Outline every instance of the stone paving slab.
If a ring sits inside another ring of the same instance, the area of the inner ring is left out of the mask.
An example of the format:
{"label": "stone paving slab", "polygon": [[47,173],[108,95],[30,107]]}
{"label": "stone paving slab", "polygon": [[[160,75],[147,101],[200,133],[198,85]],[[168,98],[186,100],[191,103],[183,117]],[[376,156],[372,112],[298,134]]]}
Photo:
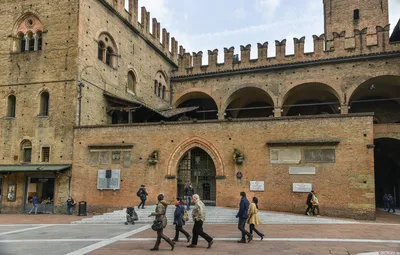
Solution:
{"label": "stone paving slab", "polygon": [[61,239],[89,239],[93,238],[100,239],[111,238],[135,229],[139,228],[139,225],[130,225],[126,226],[124,225],[120,226],[116,225],[84,225],[80,226],[72,225],[54,225],[41,228],[18,233],[10,234],[4,236],[0,236],[0,240],[24,240]]}
{"label": "stone paving slab", "polygon": [[[349,225],[344,225],[261,225],[256,228],[265,234],[265,238],[330,238],[353,239],[363,239],[398,240],[400,239],[400,225],[386,225],[377,227],[377,225],[371,224],[364,225],[360,224]],[[236,225],[210,225],[204,224],[204,231],[213,237],[228,238],[240,238],[240,233]],[[156,236],[154,231],[149,229],[128,238],[153,238]],[[175,234],[174,226],[168,225],[164,232],[168,236],[172,238]],[[184,225],[185,230],[191,233],[193,225]],[[248,225],[246,227],[248,231]]]}
{"label": "stone paving slab", "polygon": [[45,241],[41,242],[30,242],[8,243],[0,243],[0,254],[3,255],[63,255],[69,253],[95,243],[96,242],[89,242],[85,241],[79,242],[48,242]]}
{"label": "stone paving slab", "polygon": [[[357,254],[363,252],[388,251],[400,251],[400,244],[388,244],[384,243],[380,244],[370,243],[343,243],[321,242],[287,242],[265,241],[255,241],[248,244],[239,244],[233,241],[216,241],[211,249],[206,249],[207,243],[200,240],[198,248],[192,249],[186,248],[187,243],[178,243],[173,253],[174,255],[193,254],[199,255],[206,254],[216,254],[220,255],[241,254],[304,254],[311,255],[338,254],[336,255],[344,254],[348,255]],[[141,254],[139,255],[153,254],[155,253],[148,250],[153,247],[155,241],[119,241],[89,253],[91,255],[105,255],[111,254],[116,255]],[[160,251],[156,254],[172,254],[170,250],[169,245],[163,242],[160,247]]]}
{"label": "stone paving slab", "polygon": [[24,225],[16,226],[4,226],[0,225],[0,234],[3,233],[4,233],[17,230],[25,229],[31,227],[31,226]]}
{"label": "stone paving slab", "polygon": [[36,214],[38,215],[30,214],[32,215],[26,214],[0,214],[0,223],[1,225],[6,224],[68,224],[72,222],[73,221],[77,221],[82,219],[92,217],[90,216],[83,216],[67,215],[51,214],[53,215],[47,214]]}

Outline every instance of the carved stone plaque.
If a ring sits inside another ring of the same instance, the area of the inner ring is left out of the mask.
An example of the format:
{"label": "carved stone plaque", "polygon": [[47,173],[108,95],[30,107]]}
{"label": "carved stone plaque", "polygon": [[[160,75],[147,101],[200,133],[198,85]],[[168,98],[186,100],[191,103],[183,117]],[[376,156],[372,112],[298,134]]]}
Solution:
{"label": "carved stone plaque", "polygon": [[103,165],[108,165],[109,163],[109,156],[110,152],[108,151],[101,151],[100,154],[100,164]]}
{"label": "carved stone plaque", "polygon": [[304,158],[305,162],[318,163],[334,163],[335,161],[335,149],[305,149],[304,152]]}
{"label": "carved stone plaque", "polygon": [[312,184],[308,183],[293,183],[293,192],[295,192],[306,193],[311,192],[312,188]]}
{"label": "carved stone plaque", "polygon": [[102,190],[119,190],[120,188],[120,170],[111,170],[111,178],[106,178],[106,169],[102,169],[98,170],[98,176],[97,189]]}
{"label": "carved stone plaque", "polygon": [[298,175],[305,175],[309,174],[310,175],[314,175],[316,172],[315,167],[290,167],[289,170],[289,174]]}
{"label": "carved stone plaque", "polygon": [[99,153],[97,152],[90,152],[89,165],[92,166],[97,166],[99,163]]}
{"label": "carved stone plaque", "polygon": [[123,153],[123,167],[126,168],[130,167],[131,165],[131,151],[126,151],[124,152]]}
{"label": "carved stone plaque", "polygon": [[296,164],[300,163],[301,159],[301,150],[298,148],[289,149],[285,148],[281,148],[283,149],[271,149],[270,152],[270,162],[276,164]]}
{"label": "carved stone plaque", "polygon": [[112,163],[113,164],[120,164],[120,160],[121,152],[119,151],[112,151],[112,157],[111,155]]}

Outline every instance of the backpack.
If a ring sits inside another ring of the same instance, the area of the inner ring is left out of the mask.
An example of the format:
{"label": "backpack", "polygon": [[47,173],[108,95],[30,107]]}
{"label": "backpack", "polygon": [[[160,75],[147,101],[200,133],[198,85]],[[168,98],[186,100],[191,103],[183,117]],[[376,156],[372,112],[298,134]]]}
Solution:
{"label": "backpack", "polygon": [[187,222],[189,219],[189,217],[187,212],[185,209],[184,213],[183,218],[182,217],[183,221]]}
{"label": "backpack", "polygon": [[140,197],[142,192],[142,190],[140,188],[137,192],[137,196]]}

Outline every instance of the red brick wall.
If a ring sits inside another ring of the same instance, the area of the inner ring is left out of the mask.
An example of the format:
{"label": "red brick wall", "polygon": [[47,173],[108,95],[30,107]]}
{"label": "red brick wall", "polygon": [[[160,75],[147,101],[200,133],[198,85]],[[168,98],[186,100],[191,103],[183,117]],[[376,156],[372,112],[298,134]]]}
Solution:
{"label": "red brick wall", "polygon": [[[247,191],[250,197],[258,195],[261,209],[279,211],[303,213],[305,206],[306,193],[292,193],[292,183],[312,183],[319,196],[321,210],[323,215],[370,219],[375,218],[374,174],[373,151],[365,145],[373,143],[372,116],[360,115],[343,116],[279,118],[256,120],[185,123],[130,125],[95,127],[85,127],[75,130],[74,157],[72,188],[73,197],[78,201],[83,200],[88,201],[88,211],[107,211],[138,204],[136,192],[140,184],[145,184],[148,189],[149,197],[148,203],[154,204],[159,193],[164,193],[168,201],[172,202],[176,195],[177,179],[165,179],[166,175],[175,175],[178,161],[185,151],[193,146],[198,146],[210,153],[217,168],[217,175],[223,175],[227,179],[217,180],[217,206],[238,207],[239,191]],[[305,164],[302,160],[299,164],[270,164],[270,147],[266,145],[266,141],[287,140],[312,140],[340,139],[340,143],[336,146],[336,163]],[[88,146],[94,144],[134,144],[132,150],[132,165],[128,169],[118,165],[91,167],[88,162],[90,154]],[[121,189],[116,191],[97,191],[97,170],[108,168],[121,169]],[[289,175],[289,166],[316,166],[316,175]],[[249,184],[251,180],[265,181],[265,191],[256,194],[249,191]],[[244,164],[240,166],[234,164],[232,155],[234,147],[240,149],[246,157]],[[147,158],[153,150],[159,150],[159,162],[155,166],[147,164]],[[240,170],[244,176],[242,181],[237,180],[235,174]]]}

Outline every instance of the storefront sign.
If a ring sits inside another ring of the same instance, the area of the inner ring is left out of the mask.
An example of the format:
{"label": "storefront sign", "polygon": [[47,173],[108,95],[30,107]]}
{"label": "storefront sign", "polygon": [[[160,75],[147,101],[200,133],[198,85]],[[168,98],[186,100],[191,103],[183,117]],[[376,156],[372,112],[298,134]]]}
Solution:
{"label": "storefront sign", "polygon": [[264,181],[250,181],[250,191],[264,191]]}
{"label": "storefront sign", "polygon": [[306,193],[311,192],[312,188],[312,184],[310,183],[293,183],[293,192],[299,192]]}

